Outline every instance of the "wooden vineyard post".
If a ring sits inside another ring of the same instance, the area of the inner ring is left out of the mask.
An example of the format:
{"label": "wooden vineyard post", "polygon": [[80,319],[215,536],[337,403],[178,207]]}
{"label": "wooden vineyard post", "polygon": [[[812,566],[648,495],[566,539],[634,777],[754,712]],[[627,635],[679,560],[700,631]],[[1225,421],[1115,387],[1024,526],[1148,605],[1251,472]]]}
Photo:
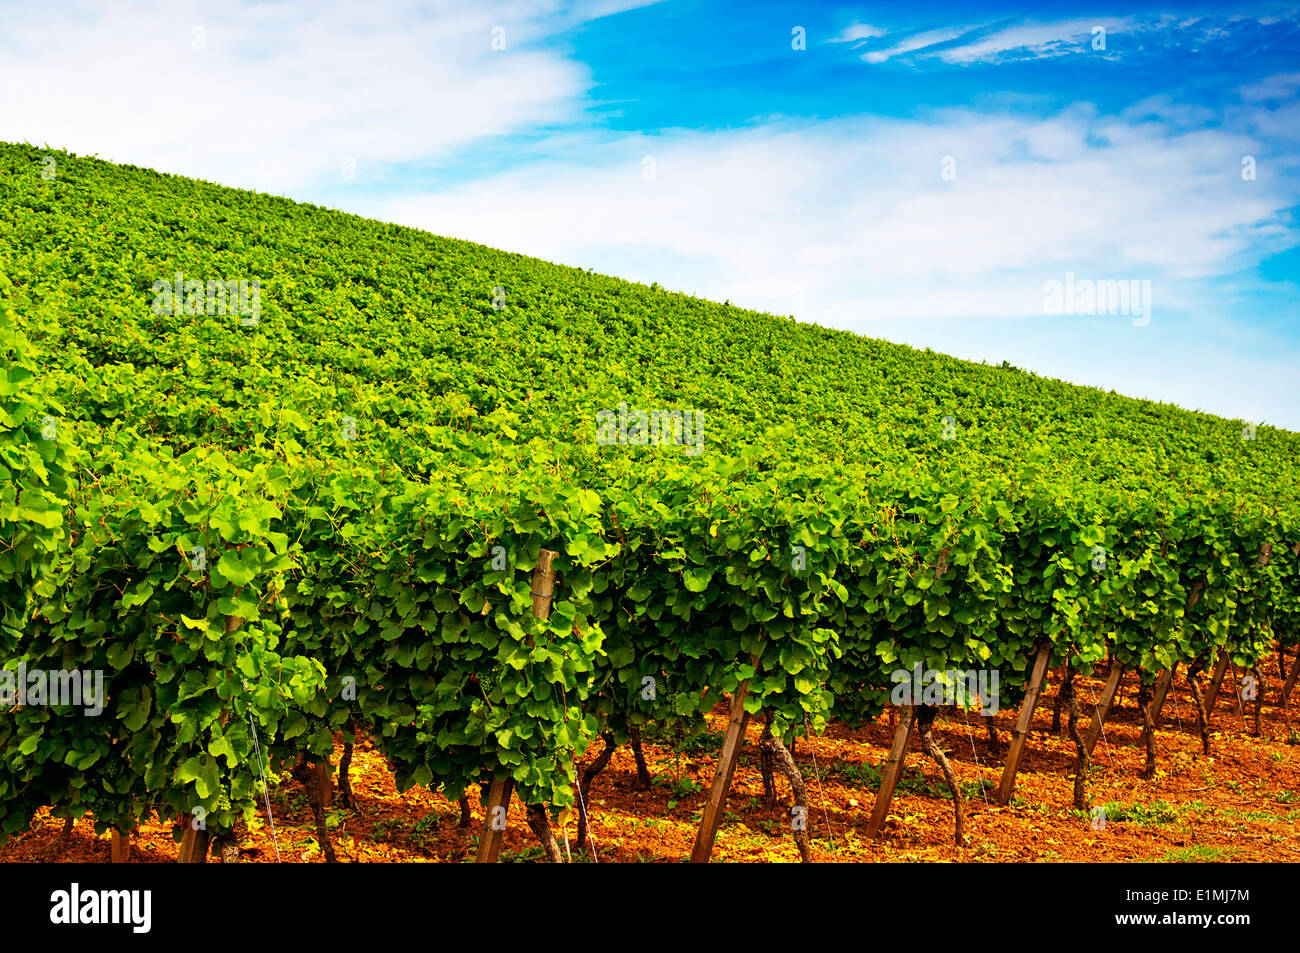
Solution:
{"label": "wooden vineyard post", "polygon": [[1034,713],[1041,691],[1043,679],[1051,653],[1049,644],[1043,643],[1040,647],[1034,663],[1028,687],[1021,709],[999,788],[998,799],[999,806],[1004,806],[1009,803],[1014,790],[1015,782]]}
{"label": "wooden vineyard post", "polygon": [[[728,728],[703,813],[691,856],[691,863],[708,863],[724,811],[726,798],[744,738],[749,716],[745,708],[750,683],[746,678],[738,686],[732,698]],[[757,668],[758,659],[754,656],[753,663]]]}
{"label": "wooden vineyard post", "polygon": [[494,779],[490,787],[485,809],[487,814],[483,830],[481,835],[475,860],[476,863],[493,863],[497,862],[503,837],[506,817],[514,779]]}
{"label": "wooden vineyard post", "polygon": [[1254,737],[1259,737],[1261,730],[1261,723],[1264,688],[1263,674],[1257,664],[1250,669],[1250,674],[1255,679],[1253,702],[1253,725],[1250,731]]}
{"label": "wooden vineyard post", "polygon": [[866,838],[871,839],[878,837],[888,814],[893,795],[902,772],[906,755],[918,718],[918,705],[908,705],[896,728],[890,752],[866,831]]}
{"label": "wooden vineyard post", "polygon": [[1066,662],[1050,673],[1059,679],[1059,686],[1055,696],[1053,711],[1053,716],[1050,733],[1055,734],[1059,732],[1061,725],[1061,714],[1068,689],[1064,688],[1070,680],[1070,663]]}
{"label": "wooden vineyard post", "polygon": [[1241,691],[1242,680],[1234,662],[1232,662],[1231,667],[1233,682],[1233,694],[1235,702],[1235,706],[1239,716],[1244,720],[1245,716],[1244,710],[1242,704]]}
{"label": "wooden vineyard post", "polygon": [[531,593],[532,597],[532,613],[535,618],[545,621],[549,619],[553,594],[555,574],[552,564],[558,553],[545,549],[540,549],[538,561],[533,573]]}
{"label": "wooden vineyard post", "polygon": [[1297,646],[1297,653],[1288,676],[1282,690],[1279,704],[1285,713],[1289,697],[1300,677],[1300,646]]}
{"label": "wooden vineyard post", "polygon": [[[486,806],[486,816],[475,859],[475,863],[496,863],[498,859],[504,833],[505,823],[514,782],[511,778],[493,780],[490,786]],[[555,574],[553,567],[556,552],[544,548],[540,550],[538,561],[533,573],[531,591],[533,616],[544,621],[549,619],[554,587]]]}
{"label": "wooden vineyard post", "polygon": [[184,829],[177,856],[177,863],[206,863],[210,839],[210,833],[206,828],[199,830],[195,829],[193,815],[186,813],[181,816]]}
{"label": "wooden vineyard post", "polygon": [[1157,681],[1153,698],[1150,706],[1150,710],[1153,726],[1159,727],[1163,707],[1177,670],[1177,662],[1169,668],[1163,671]]}
{"label": "wooden vineyard post", "polygon": [[1213,711],[1225,674],[1228,669],[1230,661],[1230,652],[1225,645],[1217,662],[1205,700],[1205,706],[1207,717]]}
{"label": "wooden vineyard post", "polygon": [[326,760],[316,765],[317,783],[319,787],[322,808],[329,809],[332,800],[333,790],[333,775],[330,762],[327,758]]}
{"label": "wooden vineyard post", "polygon": [[131,859],[131,834],[113,830],[111,834],[110,847],[110,863],[128,863]]}
{"label": "wooden vineyard post", "polygon": [[1105,683],[1085,742],[1086,752],[1090,757],[1101,735],[1105,720],[1108,714],[1114,699],[1124,671],[1123,666],[1117,662],[1112,662],[1111,670]]}

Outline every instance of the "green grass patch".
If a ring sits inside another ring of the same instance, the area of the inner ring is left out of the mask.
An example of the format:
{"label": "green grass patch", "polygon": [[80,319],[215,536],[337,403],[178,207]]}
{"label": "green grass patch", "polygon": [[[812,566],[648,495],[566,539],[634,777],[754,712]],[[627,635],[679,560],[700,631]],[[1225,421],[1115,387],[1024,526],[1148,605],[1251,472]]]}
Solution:
{"label": "green grass patch", "polygon": [[1176,849],[1151,862],[1164,863],[1201,863],[1229,860],[1233,853],[1232,849],[1198,845],[1196,846]]}
{"label": "green grass patch", "polygon": [[1179,809],[1162,801],[1157,800],[1148,804],[1137,803],[1125,804],[1118,802],[1110,802],[1104,805],[1105,818],[1108,823],[1129,823],[1141,825],[1155,825],[1171,823],[1178,819]]}

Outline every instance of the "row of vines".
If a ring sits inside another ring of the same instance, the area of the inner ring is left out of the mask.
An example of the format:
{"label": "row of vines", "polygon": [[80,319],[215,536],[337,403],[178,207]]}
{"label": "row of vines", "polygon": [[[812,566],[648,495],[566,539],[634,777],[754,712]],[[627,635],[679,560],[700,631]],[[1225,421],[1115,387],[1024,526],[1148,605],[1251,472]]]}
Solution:
{"label": "row of vines", "polygon": [[[753,350],[735,362],[736,341],[695,340],[703,355],[661,364],[664,336],[629,337],[627,312],[645,316],[644,288],[572,273],[469,245],[426,247],[419,235],[338,216],[370,249],[353,257],[309,207],[277,205],[298,231],[281,235],[256,196],[227,197],[235,225],[201,185],[77,159],[55,184],[35,178],[32,149],[5,147],[5,173],[16,178],[0,244],[0,671],[102,673],[103,706],[17,702],[0,709],[0,838],[25,830],[42,807],[123,834],[148,816],[202,818],[215,844],[237,832],[261,806],[267,772],[290,770],[305,779],[331,756],[336,735],[364,730],[391,764],[399,785],[439,788],[451,799],[507,779],[539,828],[581,794],[575,766],[593,744],[620,744],[648,724],[695,729],[719,702],[740,698],[775,742],[879,716],[901,670],[997,670],[1000,707],[1021,704],[1036,660],[1086,674],[1107,663],[1139,673],[1145,698],[1163,671],[1202,671],[1222,657],[1254,669],[1277,642],[1296,644],[1300,539],[1287,433],[1265,429],[1247,444],[1226,421],[1072,392],[992,368],[968,370],[883,351],[872,359],[894,392],[870,390],[824,332],[723,310]],[[154,267],[165,274],[269,274],[259,323],[149,311],[151,255],[179,247],[198,257]],[[650,407],[692,403],[710,408],[705,453],[686,446],[599,445],[592,437],[594,411],[630,399]],[[336,277],[284,274],[277,259],[309,244],[335,263]],[[533,575],[544,552],[554,553],[555,588],[539,618]],[[943,400],[964,407],[965,438],[942,435]],[[106,261],[108,228],[141,258],[128,266]],[[800,362],[816,378],[787,390],[786,369]],[[423,286],[445,256],[456,276]],[[514,295],[506,311],[493,311],[494,287]],[[918,368],[930,375],[930,394],[913,393]],[[705,303],[652,292],[690,312]],[[1040,437],[1024,432],[1027,412],[1044,422]],[[186,231],[191,208],[206,226]]]}

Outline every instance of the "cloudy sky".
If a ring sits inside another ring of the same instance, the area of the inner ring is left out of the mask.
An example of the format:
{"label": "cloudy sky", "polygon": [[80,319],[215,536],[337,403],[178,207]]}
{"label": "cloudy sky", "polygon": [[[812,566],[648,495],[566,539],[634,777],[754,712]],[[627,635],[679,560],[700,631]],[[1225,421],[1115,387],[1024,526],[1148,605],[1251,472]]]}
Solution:
{"label": "cloudy sky", "polygon": [[[809,321],[1237,417],[1300,429],[1300,7],[1286,4],[1185,5],[1134,9],[917,3],[859,5],[619,0],[490,3],[312,2],[0,3],[0,136],[279,194]],[[1142,315],[1050,313],[1045,287],[1072,281],[1126,281],[1151,291]]]}

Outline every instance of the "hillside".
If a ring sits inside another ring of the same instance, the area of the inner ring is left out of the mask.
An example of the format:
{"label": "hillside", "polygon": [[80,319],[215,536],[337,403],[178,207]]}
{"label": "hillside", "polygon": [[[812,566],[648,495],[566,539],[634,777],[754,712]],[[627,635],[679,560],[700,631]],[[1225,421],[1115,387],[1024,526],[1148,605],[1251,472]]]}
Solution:
{"label": "hillside", "polygon": [[[619,466],[595,450],[596,412],[619,408],[699,410],[707,453],[693,461],[699,467],[764,440],[781,424],[793,429],[772,453],[805,460],[812,471],[831,460],[870,470],[906,465],[940,473],[954,465],[976,475],[1016,469],[1032,449],[1072,483],[1261,490],[1269,502],[1293,491],[1286,467],[1300,447],[1297,435],[1261,426],[1253,443],[1241,439],[1243,424],[893,344],[756,313],[281,199],[56,153],[57,177],[43,181],[42,150],[8,145],[0,149],[2,295],[42,357],[52,391],[78,421],[184,449],[206,443],[240,451],[289,419],[313,447],[335,442],[344,415],[357,419],[358,448],[417,477],[438,468],[461,445],[485,468],[513,464],[519,447],[538,438],[569,466],[568,479],[598,488]],[[177,273],[186,279],[259,281],[257,326],[243,325],[233,305],[225,315],[155,315],[154,281],[174,282]],[[639,469],[654,464],[632,450]]]}

